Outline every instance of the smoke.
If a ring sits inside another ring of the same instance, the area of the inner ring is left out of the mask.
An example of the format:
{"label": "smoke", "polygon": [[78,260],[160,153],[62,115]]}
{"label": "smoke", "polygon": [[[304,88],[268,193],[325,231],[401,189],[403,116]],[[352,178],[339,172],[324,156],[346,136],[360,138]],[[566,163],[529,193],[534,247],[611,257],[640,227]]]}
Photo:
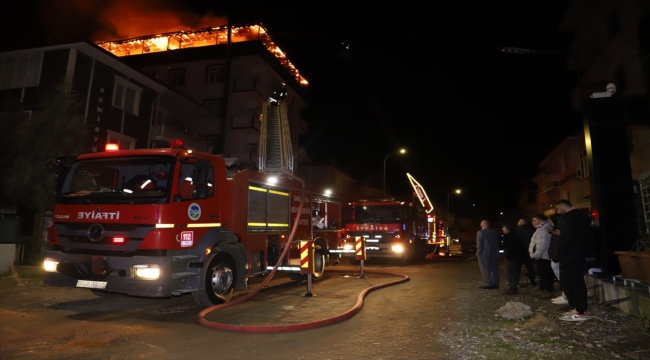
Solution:
{"label": "smoke", "polygon": [[57,1],[44,1],[40,14],[49,42],[89,41],[94,42],[109,41],[168,32],[184,30],[194,30],[206,27],[227,25],[227,19],[223,16],[216,15],[203,9],[189,8],[179,1],[175,0],[59,0]]}

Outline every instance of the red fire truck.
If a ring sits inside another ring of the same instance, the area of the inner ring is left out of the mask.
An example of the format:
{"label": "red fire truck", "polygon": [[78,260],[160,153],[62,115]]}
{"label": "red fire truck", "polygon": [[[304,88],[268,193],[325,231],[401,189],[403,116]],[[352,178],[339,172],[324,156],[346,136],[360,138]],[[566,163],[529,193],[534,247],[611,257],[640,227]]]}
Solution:
{"label": "red fire truck", "polygon": [[336,250],[331,248],[330,252],[337,252],[347,257],[352,257],[356,256],[355,247],[355,237],[364,237],[367,258],[390,258],[399,259],[404,263],[409,263],[417,259],[424,259],[428,245],[429,231],[428,217],[423,207],[417,204],[397,200],[393,198],[358,200],[350,202],[344,210],[344,221],[342,230],[344,238]]}
{"label": "red fire truck", "polygon": [[[229,301],[235,290],[246,290],[248,277],[267,274],[274,269],[286,246],[291,246],[277,271],[287,272],[294,278],[301,278],[299,240],[314,240],[315,254],[312,279],[317,280],[323,277],[331,238],[335,238],[340,221],[340,202],[326,194],[313,191],[288,172],[271,175],[219,155],[195,152],[184,148],[181,141],[172,141],[171,148],[103,151],[78,156],[60,177],[53,214],[53,224],[48,230],[47,242],[50,248],[44,253],[45,285],[88,288],[100,296],[108,292],[147,297],[165,297],[191,293],[197,303],[208,306]],[[322,229],[312,225],[312,208],[324,208],[328,216]],[[300,213],[294,240],[287,242],[300,208]]]}

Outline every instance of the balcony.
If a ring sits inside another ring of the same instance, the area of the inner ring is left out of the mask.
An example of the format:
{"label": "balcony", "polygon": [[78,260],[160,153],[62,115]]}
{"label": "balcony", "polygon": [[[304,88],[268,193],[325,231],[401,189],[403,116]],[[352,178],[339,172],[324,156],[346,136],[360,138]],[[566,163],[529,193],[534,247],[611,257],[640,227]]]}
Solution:
{"label": "balcony", "polygon": [[168,146],[170,145],[172,139],[181,139],[185,142],[185,147],[196,151],[209,152],[210,148],[210,143],[194,135],[196,134],[186,132],[175,128],[169,125],[152,125],[151,132],[151,140],[159,144],[163,143]]}

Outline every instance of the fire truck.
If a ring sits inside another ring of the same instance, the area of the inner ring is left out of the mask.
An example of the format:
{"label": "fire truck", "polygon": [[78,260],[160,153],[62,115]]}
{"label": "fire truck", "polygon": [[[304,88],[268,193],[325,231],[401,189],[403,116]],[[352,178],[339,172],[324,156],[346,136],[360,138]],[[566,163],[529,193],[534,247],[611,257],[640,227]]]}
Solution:
{"label": "fire truck", "polygon": [[[357,251],[356,242],[361,236],[365,241],[366,258],[390,258],[397,259],[406,264],[419,259],[424,259],[425,255],[437,249],[440,245],[434,207],[421,185],[411,174],[407,173],[407,177],[413,189],[413,196],[411,201],[404,201],[393,198],[358,200],[349,202],[344,209],[342,237],[336,248],[330,249],[330,253],[336,252],[355,261]],[[414,200],[417,196],[419,204]]]}
{"label": "fire truck", "polygon": [[[57,159],[61,171],[53,211],[53,223],[47,231],[48,250],[44,253],[45,285],[86,288],[101,296],[111,292],[146,297],[168,297],[191,293],[197,303],[207,306],[228,302],[236,290],[246,290],[248,278],[267,274],[273,270],[289,273],[294,279],[302,279],[299,240],[312,240],[315,247],[312,278],[317,281],[323,277],[331,238],[340,237],[340,201],[323,192],[315,191],[292,174],[291,152],[282,140],[283,127],[288,127],[286,116],[286,98],[277,96],[264,103],[261,135],[265,146],[270,143],[282,147],[281,152],[269,145],[261,151],[263,168],[218,155],[193,151],[185,148],[181,140],[172,140],[170,148],[120,150],[108,143],[105,151],[80,155],[69,163]],[[313,224],[312,208],[328,214],[322,225]],[[297,218],[296,233],[291,243],[289,237]],[[290,247],[284,258],[280,259],[286,247]]]}
{"label": "fire truck", "polygon": [[429,233],[428,217],[423,207],[412,202],[401,201],[394,198],[381,198],[350,201],[344,210],[343,237],[338,249],[329,251],[338,251],[344,256],[355,257],[355,242],[357,237],[364,237],[367,258],[388,258],[397,259],[406,264],[418,259],[424,259],[428,245]]}

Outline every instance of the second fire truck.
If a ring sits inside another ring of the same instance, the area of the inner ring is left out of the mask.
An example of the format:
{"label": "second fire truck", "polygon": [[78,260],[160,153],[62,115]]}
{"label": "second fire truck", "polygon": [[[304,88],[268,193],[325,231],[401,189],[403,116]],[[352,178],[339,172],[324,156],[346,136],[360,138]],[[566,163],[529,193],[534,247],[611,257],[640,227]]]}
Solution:
{"label": "second fire truck", "polygon": [[357,237],[363,237],[365,242],[366,256],[370,258],[388,258],[399,259],[403,263],[409,263],[417,259],[424,259],[428,243],[428,228],[427,215],[422,207],[412,202],[407,203],[393,198],[384,198],[380,199],[372,199],[358,200],[348,203],[345,210],[344,223],[342,231],[344,238],[338,249],[344,256],[355,256],[355,242]]}

